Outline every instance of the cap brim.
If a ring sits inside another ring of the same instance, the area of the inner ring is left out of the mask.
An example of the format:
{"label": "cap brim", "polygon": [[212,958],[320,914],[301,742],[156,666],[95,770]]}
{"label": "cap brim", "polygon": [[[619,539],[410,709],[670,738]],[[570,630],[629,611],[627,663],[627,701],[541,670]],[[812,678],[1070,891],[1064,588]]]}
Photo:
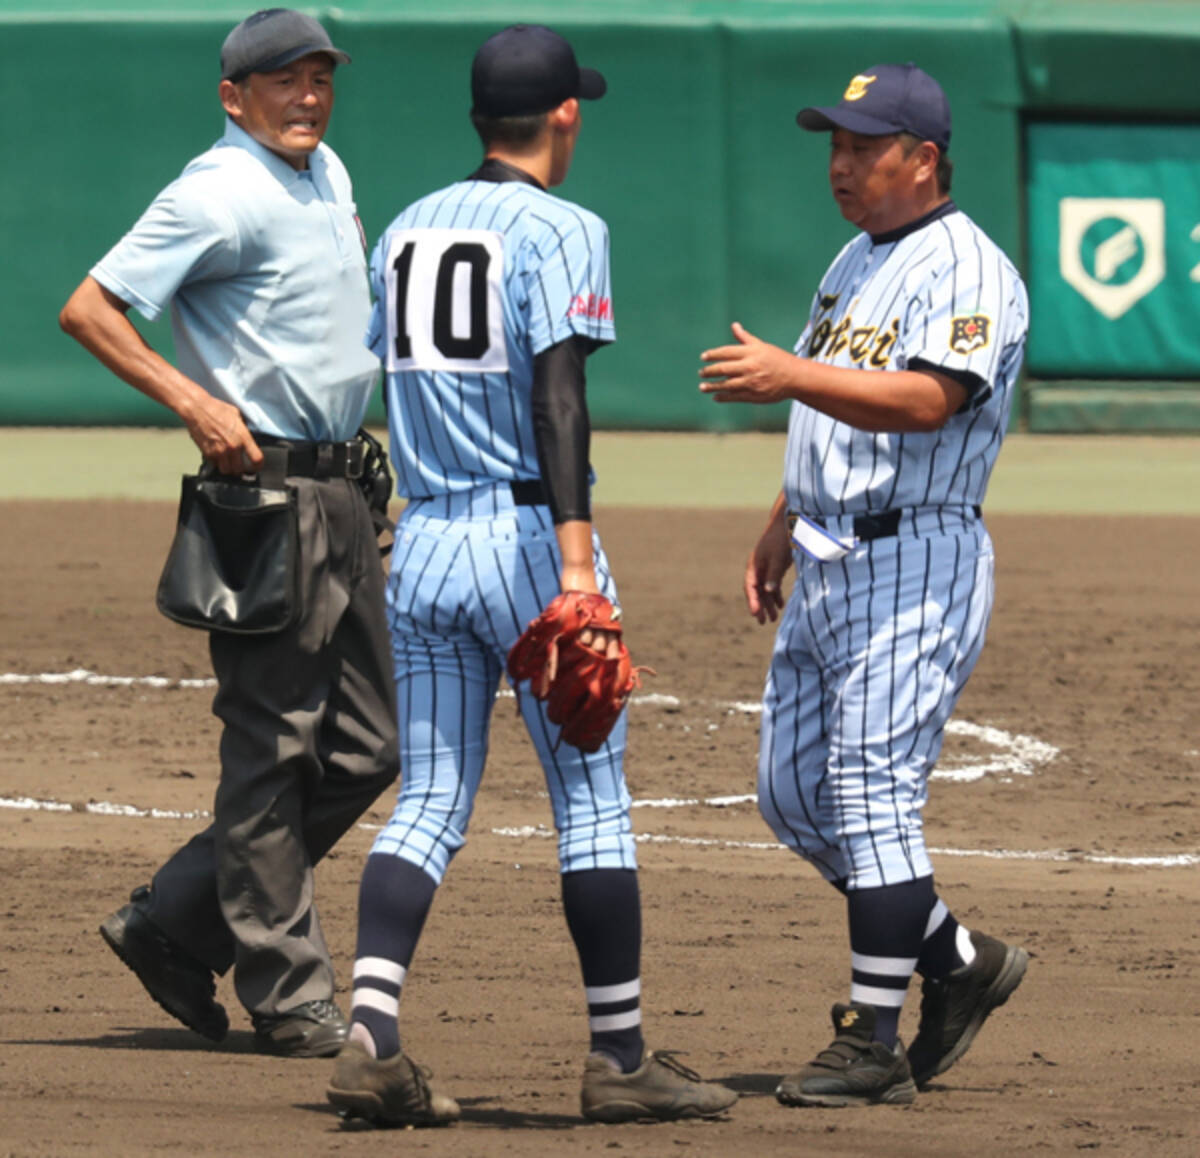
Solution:
{"label": "cap brim", "polygon": [[607,82],[601,73],[592,69],[580,68],[579,72],[580,80],[578,96],[583,99],[595,100],[603,97],[607,90]]}
{"label": "cap brim", "polygon": [[811,131],[828,131],[838,128],[865,136],[883,136],[902,131],[899,127],[891,123],[850,110],[837,107],[810,107],[801,110],[797,115],[796,119],[801,128]]}

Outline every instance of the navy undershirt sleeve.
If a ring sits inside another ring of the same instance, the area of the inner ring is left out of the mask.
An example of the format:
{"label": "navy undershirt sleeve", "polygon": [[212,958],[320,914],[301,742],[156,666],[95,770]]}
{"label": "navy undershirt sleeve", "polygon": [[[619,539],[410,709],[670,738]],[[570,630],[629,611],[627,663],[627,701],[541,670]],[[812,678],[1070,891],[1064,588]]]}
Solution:
{"label": "navy undershirt sleeve", "polygon": [[532,405],[535,442],[541,477],[555,525],[574,520],[590,521],[589,455],[590,424],[585,395],[585,360],[593,345],[589,338],[574,336],[543,351],[533,359]]}

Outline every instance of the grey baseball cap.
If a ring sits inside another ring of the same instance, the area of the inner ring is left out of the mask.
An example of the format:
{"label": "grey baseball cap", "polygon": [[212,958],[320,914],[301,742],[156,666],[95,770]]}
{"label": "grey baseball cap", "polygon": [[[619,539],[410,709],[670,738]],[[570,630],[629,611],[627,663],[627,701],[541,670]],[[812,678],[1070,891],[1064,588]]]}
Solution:
{"label": "grey baseball cap", "polygon": [[272,8],[258,11],[241,22],[226,37],[221,50],[221,78],[239,82],[252,72],[271,72],[312,53],[323,52],[342,64],[351,62],[349,55],[333,46],[328,34],[318,21],[307,15],[287,8]]}

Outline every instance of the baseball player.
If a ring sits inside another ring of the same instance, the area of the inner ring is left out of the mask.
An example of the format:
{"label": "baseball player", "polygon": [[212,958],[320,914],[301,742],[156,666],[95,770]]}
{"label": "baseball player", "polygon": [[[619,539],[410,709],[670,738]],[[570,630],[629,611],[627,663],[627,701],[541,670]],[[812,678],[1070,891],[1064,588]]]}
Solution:
{"label": "baseball player", "polygon": [[[422,1072],[401,1050],[397,1019],[402,988],[435,891],[464,839],[487,753],[490,715],[506,657],[523,630],[560,591],[600,593],[616,603],[616,586],[591,520],[585,368],[587,355],[615,338],[606,226],[596,215],[546,192],[567,178],[581,124],[581,100],[597,100],[607,89],[601,73],[579,67],[569,42],[544,26],[514,25],[486,40],[472,66],[473,121],[486,157],[473,174],[410,205],[390,225],[372,252],[371,277],[377,300],[367,343],[386,363],[392,457],[400,493],[409,499],[397,529],[387,597],[395,664],[403,784],[394,814],[372,847],[362,878],[350,1039],[337,1060],[327,1097],[344,1111],[385,1124],[441,1125],[459,1116],[454,1099],[431,1089]],[[580,1101],[585,1117],[608,1122],[717,1116],[736,1100],[736,1093],[700,1079],[667,1054],[645,1052],[640,1013],[640,905],[624,761],[626,716],[591,756],[562,742],[541,701],[522,693],[519,707],[543,768],[557,830],[564,912],[582,967],[591,1037]]]}
{"label": "baseball player", "polygon": [[[851,948],[850,1001],[833,1007],[835,1041],[800,1072],[782,1078],[776,1097],[789,1106],[904,1102],[964,1054],[987,1015],[1010,997],[1026,970],[1026,952],[959,924],[935,890],[920,817],[947,721],[981,650],[993,597],[993,550],[980,514],[986,486],[1003,438],[1027,332],[1026,290],[1008,258],[950,199],[950,111],[939,84],[915,65],[882,64],[854,77],[837,107],[803,109],[797,118],[803,129],[831,132],[830,184],[841,214],[862,231],[843,248],[821,281],[794,355],[763,342],[735,323],[736,344],[704,352],[701,389],[722,403],[792,400],[782,490],[748,562],[743,585],[749,609],[759,623],[782,615],[765,689],[759,768],[760,810],[781,841],[806,858],[846,896]],[[920,1026],[907,1056],[897,1034],[901,1006],[914,969],[923,976]],[[797,580],[785,607],[779,583],[794,562]]]}
{"label": "baseball player", "polygon": [[[202,473],[251,498],[268,471],[296,497],[296,587],[292,623],[265,635],[212,631],[210,649],[218,686],[213,709],[222,722],[221,773],[210,826],[179,850],[100,927],[103,938],[165,1010],[202,1035],[219,1042],[228,1030],[228,1014],[214,999],[214,977],[233,966],[236,993],[252,1017],[258,1050],[288,1057],[333,1056],[346,1038],[347,1024],[332,999],[335,976],[313,902],[313,866],[396,777],[394,687],[386,642],[384,583],[371,516],[359,485],[365,446],[356,438],[379,368],[358,339],[370,315],[365,256],[347,172],[322,140],[333,106],[334,68],[348,60],[314,18],[278,7],[251,15],[232,30],[222,46],[219,97],[227,116],[223,137],[162,191],[126,236],[96,264],[61,312],[61,325],[118,376],[179,415],[205,459]],[[131,306],[153,321],[170,303],[179,365],[170,365],[144,342],[126,314]],[[218,547],[253,572],[253,538],[236,531]]]}

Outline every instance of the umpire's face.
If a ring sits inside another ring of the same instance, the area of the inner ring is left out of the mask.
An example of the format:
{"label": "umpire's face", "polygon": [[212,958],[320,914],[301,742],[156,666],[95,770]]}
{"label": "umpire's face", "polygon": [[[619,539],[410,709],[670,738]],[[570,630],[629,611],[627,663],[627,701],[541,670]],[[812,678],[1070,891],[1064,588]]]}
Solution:
{"label": "umpire's face", "polygon": [[321,141],[326,131],[334,101],[334,60],[325,53],[313,53],[272,72],[250,74],[240,83],[222,80],[219,91],[223,107],[235,122],[261,144],[286,160],[297,170],[306,169],[308,157]]}
{"label": "umpire's face", "polygon": [[829,174],[833,196],[845,218],[865,232],[877,234],[901,227],[922,214],[919,191],[932,175],[928,154],[933,150],[933,166],[936,167],[936,146],[921,147],[907,151],[898,135],[867,136],[836,128],[832,134]]}

